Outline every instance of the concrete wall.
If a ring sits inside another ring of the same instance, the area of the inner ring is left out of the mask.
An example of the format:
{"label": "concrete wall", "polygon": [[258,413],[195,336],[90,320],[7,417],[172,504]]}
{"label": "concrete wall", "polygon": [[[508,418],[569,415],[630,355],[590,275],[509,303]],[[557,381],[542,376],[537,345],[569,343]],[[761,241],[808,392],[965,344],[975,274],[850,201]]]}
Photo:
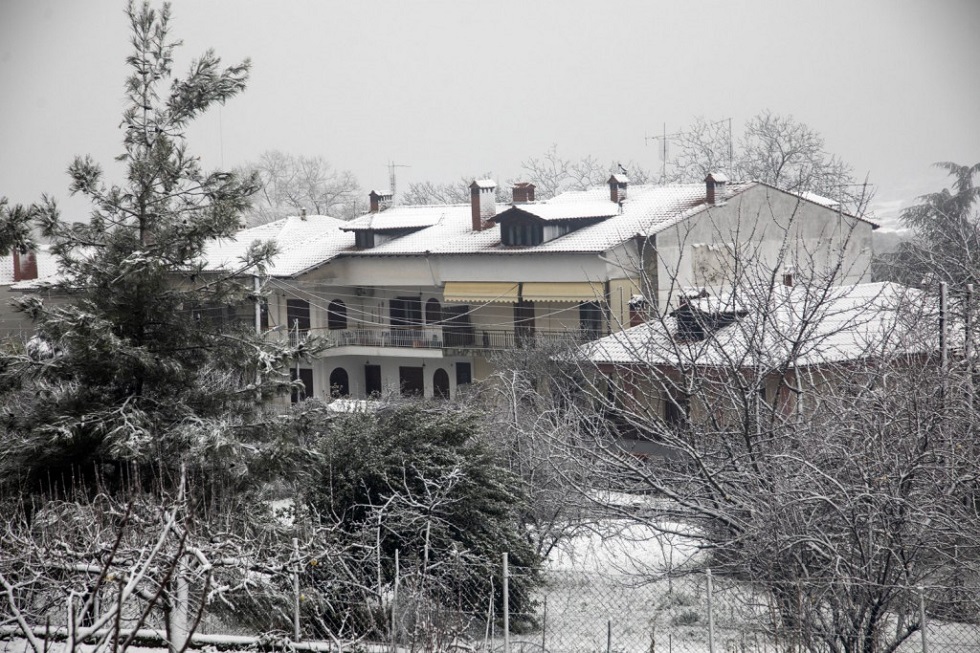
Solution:
{"label": "concrete wall", "polygon": [[766,279],[775,270],[777,279],[781,280],[783,272],[793,271],[798,282],[808,278],[831,279],[834,284],[852,284],[869,281],[872,255],[871,224],[758,184],[720,206],[712,207],[675,226],[658,233],[656,243],[658,258],[658,300],[663,311],[676,307],[679,294],[684,289],[725,290],[737,275],[740,281]]}

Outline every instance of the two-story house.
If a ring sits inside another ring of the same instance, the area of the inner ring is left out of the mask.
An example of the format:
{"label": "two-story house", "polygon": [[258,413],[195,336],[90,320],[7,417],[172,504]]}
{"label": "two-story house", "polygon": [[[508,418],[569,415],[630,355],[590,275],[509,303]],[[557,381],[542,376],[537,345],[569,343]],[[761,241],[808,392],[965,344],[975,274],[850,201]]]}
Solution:
{"label": "two-story house", "polygon": [[395,206],[388,192],[371,192],[371,212],[349,223],[322,216],[293,217],[242,232],[234,242],[220,243],[209,251],[209,266],[225,270],[251,241],[272,238],[280,244],[276,262],[257,283],[268,301],[260,329],[297,338],[311,332],[327,338],[332,346],[313,362],[299,361],[297,375],[305,381],[308,395],[365,397],[391,391],[435,397],[453,396],[459,386],[489,375],[491,352],[558,341],[572,345],[611,334],[668,309],[690,288],[709,289],[722,284],[728,270],[752,262],[801,276],[833,269],[842,284],[864,281],[871,258],[871,223],[826,205],[759,183],[728,184],[722,175],[710,175],[704,185],[632,186],[624,175],[613,175],[605,188],[565,193],[547,201],[535,201],[532,184],[516,185],[511,205],[497,205],[493,181],[474,180],[468,205]]}

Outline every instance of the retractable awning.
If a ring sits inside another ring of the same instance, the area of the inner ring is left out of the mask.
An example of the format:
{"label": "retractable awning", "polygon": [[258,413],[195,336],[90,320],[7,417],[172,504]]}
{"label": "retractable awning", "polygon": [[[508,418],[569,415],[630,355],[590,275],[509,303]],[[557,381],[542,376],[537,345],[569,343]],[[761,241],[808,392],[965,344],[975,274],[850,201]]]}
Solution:
{"label": "retractable awning", "polygon": [[576,302],[601,301],[605,299],[604,284],[596,282],[524,282],[521,289],[521,297],[526,301],[549,302]]}
{"label": "retractable awning", "polygon": [[444,301],[451,303],[516,303],[518,299],[518,283],[514,282],[446,282],[444,289]]}

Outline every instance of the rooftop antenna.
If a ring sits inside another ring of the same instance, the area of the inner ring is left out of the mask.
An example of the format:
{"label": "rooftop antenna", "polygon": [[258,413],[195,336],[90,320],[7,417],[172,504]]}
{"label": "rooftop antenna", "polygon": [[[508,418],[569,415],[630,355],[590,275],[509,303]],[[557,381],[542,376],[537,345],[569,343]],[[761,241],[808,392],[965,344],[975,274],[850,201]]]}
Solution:
{"label": "rooftop antenna", "polygon": [[[666,123],[664,123],[662,134],[654,136],[645,136],[645,144],[652,140],[660,142],[662,169],[660,184],[666,183],[666,164],[669,157],[669,143],[671,139],[692,134],[693,132],[689,131],[685,132],[676,132],[668,134],[666,128]],[[714,126],[727,122],[728,124],[728,170],[729,174],[733,174],[733,152],[732,129],[732,118],[726,118],[712,122],[707,125]]]}
{"label": "rooftop antenna", "polygon": [[396,177],[395,168],[408,168],[412,166],[407,165],[397,164],[389,160],[387,167],[389,172],[389,191],[394,199],[396,192]]}

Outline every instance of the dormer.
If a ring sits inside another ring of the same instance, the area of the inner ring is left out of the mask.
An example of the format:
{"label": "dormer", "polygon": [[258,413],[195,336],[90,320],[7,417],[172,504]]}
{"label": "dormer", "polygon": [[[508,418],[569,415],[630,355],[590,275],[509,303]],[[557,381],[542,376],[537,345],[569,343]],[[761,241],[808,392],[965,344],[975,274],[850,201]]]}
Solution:
{"label": "dormer", "polygon": [[594,195],[581,195],[581,200],[573,194],[558,201],[553,200],[541,202],[528,201],[514,205],[498,214],[492,220],[500,226],[501,244],[505,246],[522,247],[532,247],[555,239],[584,227],[600,222],[619,213],[619,205],[608,202],[603,199],[596,199]]}
{"label": "dormer", "polygon": [[442,214],[440,207],[424,206],[391,206],[392,195],[387,191],[373,191],[368,195],[371,202],[371,211],[364,215],[343,225],[341,230],[355,233],[355,247],[360,250],[370,249],[433,225],[437,222]]}

